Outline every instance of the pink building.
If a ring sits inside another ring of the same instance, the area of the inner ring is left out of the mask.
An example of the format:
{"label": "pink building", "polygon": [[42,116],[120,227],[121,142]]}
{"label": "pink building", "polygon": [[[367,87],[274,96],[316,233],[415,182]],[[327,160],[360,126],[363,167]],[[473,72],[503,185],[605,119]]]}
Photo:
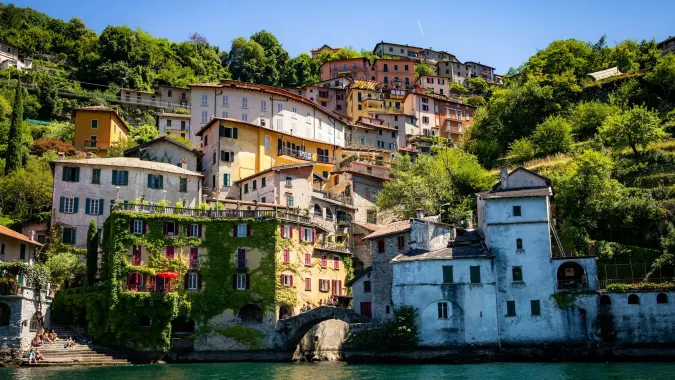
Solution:
{"label": "pink building", "polygon": [[345,59],[325,62],[321,68],[321,79],[324,81],[344,76],[355,79],[369,79],[368,75],[371,69],[369,62],[367,58],[354,58],[352,59]]}

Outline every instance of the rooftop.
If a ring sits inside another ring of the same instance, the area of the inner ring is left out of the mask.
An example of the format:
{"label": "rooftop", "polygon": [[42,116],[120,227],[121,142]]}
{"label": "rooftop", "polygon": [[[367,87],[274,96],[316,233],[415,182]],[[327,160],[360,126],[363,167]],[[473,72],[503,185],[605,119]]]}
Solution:
{"label": "rooftop", "polygon": [[116,157],[112,158],[93,158],[85,159],[63,160],[51,161],[51,165],[59,164],[68,165],[84,165],[107,166],[126,168],[134,168],[152,170],[181,175],[186,175],[202,177],[201,173],[190,171],[168,163],[142,160],[138,158],[128,157]]}
{"label": "rooftop", "polygon": [[188,114],[169,113],[159,113],[158,115],[160,118],[167,117],[179,118],[190,119],[192,115]]}
{"label": "rooftop", "polygon": [[397,233],[405,232],[411,228],[411,220],[406,220],[402,221],[394,222],[380,228],[374,232],[363,238],[366,239],[371,239],[392,234]]}
{"label": "rooftop", "polygon": [[129,133],[129,129],[126,124],[124,120],[115,109],[110,108],[106,106],[98,105],[94,106],[87,106],[74,109],[75,113],[78,111],[84,111],[105,112],[109,112],[114,114],[116,118],[120,121],[122,127]]}
{"label": "rooftop", "polygon": [[143,93],[153,95],[156,94],[153,92],[137,89],[124,88],[120,88],[120,91],[124,91],[133,92]]}
{"label": "rooftop", "polygon": [[550,196],[552,195],[550,187],[540,187],[538,188],[533,188],[529,189],[525,188],[511,190],[499,191],[486,192],[477,194],[483,199],[498,199],[507,198],[530,197],[535,197]]}
{"label": "rooftop", "polygon": [[132,153],[142,150],[155,144],[161,142],[167,142],[173,144],[198,156],[204,156],[204,153],[203,153],[197,149],[192,148],[175,140],[174,140],[167,136],[161,136],[148,142],[126,150],[124,152],[125,156]]}
{"label": "rooftop", "polygon": [[596,81],[605,79],[616,76],[622,75],[623,73],[619,71],[618,67],[613,67],[607,69],[595,72],[594,72],[587,74],[595,79]]}
{"label": "rooftop", "polygon": [[367,90],[376,91],[379,86],[382,83],[375,81],[358,79],[354,79],[351,85],[351,88],[362,89]]}
{"label": "rooftop", "polygon": [[0,225],[0,235],[3,235],[38,246],[42,247],[43,245],[42,244],[32,240],[28,237],[20,233],[10,229],[4,226]]}
{"label": "rooftop", "polygon": [[488,251],[480,244],[473,244],[437,249],[439,250],[429,251],[416,249],[399,255],[392,259],[392,263],[401,262],[417,261],[428,260],[442,260],[468,258],[489,257]]}
{"label": "rooftop", "polygon": [[273,171],[281,171],[300,168],[307,167],[313,167],[314,163],[301,163],[299,164],[293,164],[276,166],[259,172],[246,177],[245,177],[233,182],[236,184],[258,177]]}

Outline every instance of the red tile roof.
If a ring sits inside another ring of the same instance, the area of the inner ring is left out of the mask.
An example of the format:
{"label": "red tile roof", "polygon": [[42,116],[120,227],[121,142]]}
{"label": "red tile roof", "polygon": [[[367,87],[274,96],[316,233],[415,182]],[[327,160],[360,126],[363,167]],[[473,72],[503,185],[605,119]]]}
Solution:
{"label": "red tile roof", "polygon": [[387,235],[397,233],[403,232],[409,230],[411,227],[411,220],[403,220],[405,221],[400,221],[389,224],[380,228],[363,239],[370,239]]}
{"label": "red tile roof", "polygon": [[4,235],[12,238],[32,244],[39,246],[43,246],[42,244],[32,240],[28,237],[18,232],[12,230],[4,226],[0,225],[0,235]]}

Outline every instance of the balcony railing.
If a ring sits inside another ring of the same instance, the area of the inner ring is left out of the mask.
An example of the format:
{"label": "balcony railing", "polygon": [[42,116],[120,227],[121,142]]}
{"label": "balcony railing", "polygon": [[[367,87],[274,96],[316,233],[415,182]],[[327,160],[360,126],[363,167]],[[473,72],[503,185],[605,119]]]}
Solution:
{"label": "balcony railing", "polygon": [[588,284],[587,284],[586,280],[580,279],[568,279],[564,280],[558,280],[558,289],[561,290],[584,289],[588,288]]}
{"label": "balcony railing", "polygon": [[329,163],[332,161],[328,155],[321,155],[303,151],[304,150],[290,148],[286,147],[281,147],[278,152],[278,155],[284,155],[296,158],[314,162],[325,163]]}
{"label": "balcony railing", "polygon": [[85,148],[97,148],[98,146],[98,140],[86,140],[84,141],[85,145]]}
{"label": "balcony railing", "polygon": [[335,201],[349,205],[353,205],[353,199],[349,196],[347,196],[343,194],[335,194],[324,192],[323,193],[323,198]]}
{"label": "balcony railing", "polygon": [[344,214],[338,214],[337,217],[337,221],[338,225],[351,225],[351,218],[348,214],[342,215]]}
{"label": "balcony railing", "polygon": [[386,167],[390,167],[390,161],[378,160],[366,157],[358,156],[351,156],[340,162],[339,167],[342,168],[354,162],[360,162],[367,163],[378,166]]}
{"label": "balcony railing", "polygon": [[209,218],[236,219],[244,219],[248,218],[259,219],[273,219],[310,224],[311,220],[309,216],[300,215],[296,211],[288,209],[260,210],[238,210],[234,209],[214,210],[208,210],[160,206],[131,203],[118,203],[113,210],[120,211],[129,211],[141,213],[174,215]]}
{"label": "balcony railing", "polygon": [[189,269],[199,269],[200,267],[200,260],[198,259],[190,259],[189,264]]}
{"label": "balcony railing", "polygon": [[317,248],[330,251],[351,254],[351,252],[348,247],[347,247],[343,244],[336,243],[330,242],[323,242],[314,247]]}
{"label": "balcony railing", "polygon": [[15,278],[4,277],[0,279],[0,295],[21,295],[21,288],[17,282]]}

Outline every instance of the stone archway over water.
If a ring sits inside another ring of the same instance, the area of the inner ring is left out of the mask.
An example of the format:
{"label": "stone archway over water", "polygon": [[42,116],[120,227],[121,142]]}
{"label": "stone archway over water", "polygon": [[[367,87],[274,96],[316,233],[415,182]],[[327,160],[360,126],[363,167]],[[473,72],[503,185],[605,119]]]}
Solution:
{"label": "stone archway over water", "polygon": [[331,319],[335,319],[343,321],[349,324],[354,323],[366,323],[371,322],[371,319],[355,312],[353,310],[333,307],[319,307],[290,318],[278,321],[276,327],[281,339],[281,345],[288,350],[294,350],[308,331],[314,326],[324,321]]}

